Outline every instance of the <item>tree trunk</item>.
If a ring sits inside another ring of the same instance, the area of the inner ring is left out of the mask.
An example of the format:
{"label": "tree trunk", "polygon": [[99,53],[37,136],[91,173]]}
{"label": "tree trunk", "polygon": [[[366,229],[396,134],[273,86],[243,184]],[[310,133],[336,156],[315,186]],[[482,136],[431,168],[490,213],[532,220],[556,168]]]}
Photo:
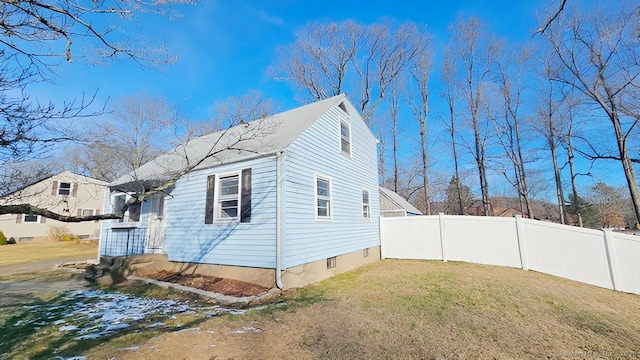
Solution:
{"label": "tree trunk", "polygon": [[422,165],[423,185],[423,190],[425,202],[425,215],[431,215],[430,195],[429,191],[428,178],[428,164],[426,144],[426,121],[424,120],[420,122],[421,148]]}
{"label": "tree trunk", "polygon": [[566,213],[564,207],[564,197],[561,180],[560,171],[557,159],[557,151],[555,143],[553,140],[553,134],[549,139],[549,145],[551,150],[555,181],[556,191],[559,210],[560,218],[562,224],[566,224],[567,220]]}

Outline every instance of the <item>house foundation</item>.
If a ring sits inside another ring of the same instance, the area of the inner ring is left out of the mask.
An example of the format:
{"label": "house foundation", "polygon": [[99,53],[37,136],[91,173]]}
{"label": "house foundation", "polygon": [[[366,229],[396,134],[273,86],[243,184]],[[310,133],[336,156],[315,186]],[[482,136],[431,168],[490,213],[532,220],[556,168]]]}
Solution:
{"label": "house foundation", "polygon": [[[143,277],[163,271],[212,276],[243,281],[271,288],[275,286],[275,270],[271,269],[196,263],[172,262],[167,259],[166,255],[149,254],[145,255],[134,255],[126,258],[120,257],[115,258],[103,257],[101,263],[112,263],[122,270],[111,269],[112,273],[120,274],[125,277],[131,275]],[[359,267],[380,260],[380,246],[375,246],[330,258],[292,267],[282,271],[282,281],[285,289],[301,287]]]}

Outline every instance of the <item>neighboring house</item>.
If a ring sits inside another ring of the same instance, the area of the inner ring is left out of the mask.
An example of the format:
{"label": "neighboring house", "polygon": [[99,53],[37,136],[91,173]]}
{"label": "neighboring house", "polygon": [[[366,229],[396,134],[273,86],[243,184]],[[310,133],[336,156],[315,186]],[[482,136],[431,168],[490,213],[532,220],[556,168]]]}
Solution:
{"label": "neighboring house", "polygon": [[[489,201],[491,212],[491,216],[504,217],[512,217],[516,215],[520,215],[529,219],[529,215],[526,211],[525,205],[518,198],[506,197],[490,197]],[[531,199],[531,205],[534,219],[555,222],[560,222],[560,217],[557,205],[544,201]],[[481,200],[475,200],[470,207],[467,213],[469,215],[483,216],[484,208]]]}
{"label": "neighboring house", "polygon": [[[102,181],[66,171],[42,180],[16,191],[0,199],[0,204],[28,204],[49,210],[62,215],[78,216],[99,215],[104,203],[105,190],[108,184]],[[38,215],[24,214],[5,214],[0,216],[0,228],[7,238],[12,237],[21,242],[32,240],[39,237],[46,237],[52,227],[66,227],[70,233],[85,239],[97,239],[100,231],[100,223],[95,221],[75,223],[66,223],[46,218]]]}
{"label": "neighboring house", "polygon": [[380,216],[387,217],[397,217],[412,216],[423,215],[423,213],[417,209],[400,195],[389,189],[383,187],[379,187],[380,197]]}
{"label": "neighboring house", "polygon": [[105,212],[120,207],[136,192],[145,191],[173,177],[179,179],[167,191],[144,200],[140,206],[129,210],[122,221],[115,220],[103,222],[100,255],[115,256],[154,253],[166,254],[167,266],[174,270],[186,270],[249,281],[267,286],[298,287],[379,259],[379,203],[377,159],[377,140],[344,94],[222,131],[194,139],[159,157],[111,184]]}

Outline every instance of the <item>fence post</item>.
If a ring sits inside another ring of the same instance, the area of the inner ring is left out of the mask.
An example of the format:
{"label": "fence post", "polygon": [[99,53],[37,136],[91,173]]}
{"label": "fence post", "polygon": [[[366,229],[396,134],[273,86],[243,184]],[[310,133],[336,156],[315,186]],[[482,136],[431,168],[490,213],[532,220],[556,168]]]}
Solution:
{"label": "fence post", "polygon": [[516,230],[519,249],[520,258],[523,271],[524,270],[528,270],[528,261],[526,249],[525,235],[522,220],[522,216],[516,213],[515,218]]}
{"label": "fence post", "polygon": [[609,229],[603,229],[605,245],[606,255],[613,287],[614,290],[620,290],[620,282],[618,264],[614,246],[613,247],[614,236],[613,231]]}
{"label": "fence post", "polygon": [[446,243],[445,236],[445,217],[444,219],[445,214],[441,212],[439,214],[439,220],[440,240],[441,244],[442,258],[443,262],[447,261]]}
{"label": "fence post", "polygon": [[380,251],[380,255],[381,259],[386,259],[386,254],[383,237],[383,217],[381,216],[379,216],[379,231]]}

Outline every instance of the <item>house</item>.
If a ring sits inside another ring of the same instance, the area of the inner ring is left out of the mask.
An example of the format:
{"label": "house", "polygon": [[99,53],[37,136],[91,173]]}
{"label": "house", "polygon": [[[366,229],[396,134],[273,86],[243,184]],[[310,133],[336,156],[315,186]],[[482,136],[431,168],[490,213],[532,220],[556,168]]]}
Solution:
{"label": "house", "polygon": [[253,282],[266,286],[276,285],[281,288],[299,287],[380,259],[377,151],[377,140],[345,95],[338,95],[321,101],[194,139],[157,158],[111,184],[105,207],[107,212],[119,207],[133,195],[167,183],[167,179],[178,179],[167,190],[144,200],[141,205],[129,209],[122,221],[115,220],[103,222],[100,253],[105,256],[127,256],[133,254],[163,254],[155,257],[154,267],[177,271],[187,271]]}
{"label": "house", "polygon": [[387,217],[396,217],[413,216],[422,215],[424,214],[401,196],[392,190],[379,186],[380,198],[380,216]]}
{"label": "house", "polygon": [[[104,203],[105,190],[108,183],[99,180],[65,171],[22,188],[7,195],[0,199],[0,204],[6,205],[15,204],[28,204],[49,210],[62,215],[78,216],[99,215]],[[47,237],[52,228],[66,227],[69,233],[84,239],[97,239],[100,232],[100,223],[95,221],[75,223],[66,223],[46,218],[39,215],[25,214],[2,214],[0,218],[0,228],[7,238],[13,237],[19,242],[29,241],[41,237]]]}

